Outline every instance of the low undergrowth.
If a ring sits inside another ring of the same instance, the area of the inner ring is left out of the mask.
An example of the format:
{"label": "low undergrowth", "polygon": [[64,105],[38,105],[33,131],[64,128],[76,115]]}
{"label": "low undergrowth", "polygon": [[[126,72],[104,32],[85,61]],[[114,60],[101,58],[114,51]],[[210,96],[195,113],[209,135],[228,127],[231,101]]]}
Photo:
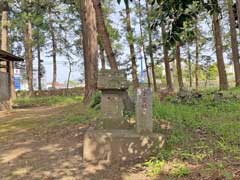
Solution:
{"label": "low undergrowth", "polygon": [[63,105],[71,104],[76,103],[82,102],[83,97],[81,96],[53,96],[49,97],[30,97],[18,98],[14,101],[14,105],[17,107],[35,107],[46,106]]}
{"label": "low undergrowth", "polygon": [[[173,166],[167,172],[167,175],[174,178],[178,178],[190,174],[191,171],[185,163],[196,164],[194,165],[200,164],[204,165],[218,159],[214,167],[225,166],[230,162],[239,162],[240,152],[240,89],[234,89],[224,92],[214,92],[208,91],[200,92],[200,95],[190,95],[190,97],[178,96],[168,98],[163,102],[155,100],[153,108],[155,121],[155,131],[165,134],[167,137],[165,148],[164,148],[146,164],[152,177],[156,177],[160,174],[166,174],[164,170],[167,165]],[[173,174],[172,172],[177,159],[179,167]],[[228,175],[232,173],[223,171]]]}

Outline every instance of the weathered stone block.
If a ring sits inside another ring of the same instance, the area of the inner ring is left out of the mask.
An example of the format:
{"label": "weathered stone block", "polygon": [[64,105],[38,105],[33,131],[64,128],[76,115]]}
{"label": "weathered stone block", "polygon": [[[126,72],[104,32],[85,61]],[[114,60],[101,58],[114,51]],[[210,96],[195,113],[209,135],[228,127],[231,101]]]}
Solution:
{"label": "weathered stone block", "polygon": [[121,90],[128,89],[128,85],[127,78],[124,72],[125,71],[121,71],[105,70],[101,70],[98,75],[98,89],[101,90],[106,90],[112,89]]}
{"label": "weathered stone block", "polygon": [[140,133],[151,133],[153,130],[152,110],[152,92],[150,88],[139,88],[137,91],[137,95],[136,112],[137,132]]}
{"label": "weathered stone block", "polygon": [[129,161],[136,159],[140,159],[145,158],[151,155],[152,151],[162,147],[164,143],[164,139],[162,135],[152,133],[145,135],[141,135],[132,130],[90,130],[85,134],[84,139],[84,150],[83,154],[84,160],[96,163],[100,161],[105,161],[110,163],[114,162]]}
{"label": "weathered stone block", "polygon": [[127,123],[125,118],[124,117],[124,110],[125,108],[123,94],[124,96],[123,91],[118,91],[111,90],[107,91],[103,91],[102,94],[103,92],[101,99],[101,114],[99,122],[100,123],[102,123],[97,126],[106,129],[118,129],[127,128]]}

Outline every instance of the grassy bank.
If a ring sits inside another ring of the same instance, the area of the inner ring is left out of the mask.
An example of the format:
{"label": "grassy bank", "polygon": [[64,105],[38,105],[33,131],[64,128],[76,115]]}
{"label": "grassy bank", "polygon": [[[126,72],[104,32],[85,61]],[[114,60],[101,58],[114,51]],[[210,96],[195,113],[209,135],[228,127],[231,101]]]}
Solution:
{"label": "grassy bank", "polygon": [[[153,157],[150,161],[146,163],[149,168],[149,172],[151,176],[155,177],[159,174],[164,173],[173,178],[177,178],[191,174],[191,168],[187,165],[192,164],[204,166],[204,169],[209,166],[214,170],[223,168],[219,172],[220,175],[226,174],[230,177],[234,177],[225,167],[231,162],[240,162],[240,93],[240,89],[233,89],[229,91],[223,92],[204,91],[200,93],[200,96],[190,95],[183,97],[173,97],[169,98],[164,102],[155,101],[154,104],[155,131],[162,133],[167,135],[166,147],[159,152],[157,157]],[[166,166],[169,167],[166,171]]]}

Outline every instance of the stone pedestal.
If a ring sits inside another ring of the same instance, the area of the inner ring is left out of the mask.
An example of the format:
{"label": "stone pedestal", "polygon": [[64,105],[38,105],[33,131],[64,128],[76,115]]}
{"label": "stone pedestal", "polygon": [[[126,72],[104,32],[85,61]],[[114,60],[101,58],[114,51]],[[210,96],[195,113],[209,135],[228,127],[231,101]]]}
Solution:
{"label": "stone pedestal", "polygon": [[137,133],[133,130],[91,130],[86,133],[84,139],[84,152],[83,156],[85,161],[95,162],[104,161],[109,162],[107,163],[126,161],[131,161],[137,159],[143,159],[151,154],[152,151],[162,147],[164,143],[164,138],[160,135],[151,133],[147,135],[141,135]]}
{"label": "stone pedestal", "polygon": [[162,147],[164,143],[162,135],[152,133],[152,94],[150,89],[139,89],[137,95],[136,111],[137,129],[126,130],[128,129],[127,123],[124,117],[124,111],[126,107],[127,88],[128,88],[126,77],[123,72],[118,72],[110,70],[104,70],[99,73],[98,88],[102,91],[101,106],[101,116],[99,120],[100,124],[98,124],[98,130],[88,130],[84,137],[84,147],[83,156],[84,160],[96,163],[100,161],[105,161],[109,163],[123,161],[131,161],[135,159],[142,159],[151,155],[152,151]]}

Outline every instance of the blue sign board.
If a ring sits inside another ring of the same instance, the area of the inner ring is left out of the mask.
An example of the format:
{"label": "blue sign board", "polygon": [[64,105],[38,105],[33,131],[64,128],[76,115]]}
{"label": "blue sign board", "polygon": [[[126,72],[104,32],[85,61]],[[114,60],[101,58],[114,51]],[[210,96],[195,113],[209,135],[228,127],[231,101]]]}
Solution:
{"label": "blue sign board", "polygon": [[20,90],[21,88],[20,77],[14,77],[14,82],[15,90]]}

